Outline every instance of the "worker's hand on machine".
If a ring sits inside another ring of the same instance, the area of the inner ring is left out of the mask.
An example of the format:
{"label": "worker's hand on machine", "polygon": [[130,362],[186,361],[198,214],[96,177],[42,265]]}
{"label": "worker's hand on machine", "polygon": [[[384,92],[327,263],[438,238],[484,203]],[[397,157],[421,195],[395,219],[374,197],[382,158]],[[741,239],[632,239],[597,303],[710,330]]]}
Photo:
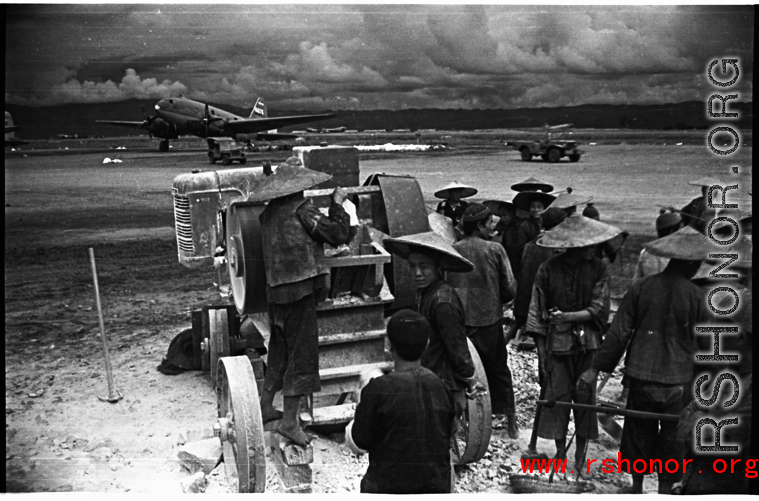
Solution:
{"label": "worker's hand on machine", "polygon": [[348,194],[347,189],[342,187],[336,187],[332,194],[332,198],[334,202],[338,205],[342,205]]}
{"label": "worker's hand on machine", "polygon": [[466,394],[467,399],[474,399],[478,396],[487,394],[487,389],[482,383],[475,379],[473,379],[470,383],[467,389]]}
{"label": "worker's hand on machine", "polygon": [[596,384],[598,373],[598,371],[592,368],[590,368],[583,373],[578,380],[577,385],[578,390],[585,391],[590,391]]}

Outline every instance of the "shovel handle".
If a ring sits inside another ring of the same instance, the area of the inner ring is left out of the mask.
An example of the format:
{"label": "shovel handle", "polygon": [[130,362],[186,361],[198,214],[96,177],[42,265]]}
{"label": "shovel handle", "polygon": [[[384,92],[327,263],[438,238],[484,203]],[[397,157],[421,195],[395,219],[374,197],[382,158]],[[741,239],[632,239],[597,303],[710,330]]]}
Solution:
{"label": "shovel handle", "polygon": [[599,406],[567,402],[539,400],[537,403],[539,407],[545,405],[569,408],[577,410],[587,410],[600,413],[645,419],[653,419],[661,421],[679,421],[680,415],[647,412],[603,406]]}

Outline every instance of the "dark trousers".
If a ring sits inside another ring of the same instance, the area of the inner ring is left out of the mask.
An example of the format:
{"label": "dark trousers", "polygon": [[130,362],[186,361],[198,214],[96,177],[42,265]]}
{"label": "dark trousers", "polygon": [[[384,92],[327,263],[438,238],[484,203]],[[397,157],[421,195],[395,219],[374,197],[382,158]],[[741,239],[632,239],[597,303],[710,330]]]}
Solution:
{"label": "dark trousers", "polygon": [[[680,462],[684,452],[676,440],[677,422],[635,418],[627,416],[625,420],[620,448],[621,458],[629,460],[631,465],[636,459],[643,459],[649,468],[651,459],[660,459],[663,466],[669,458]],[[679,415],[684,407],[685,389],[683,385],[670,385],[640,380],[630,377],[628,380],[629,394],[627,402],[627,409],[658,413]],[[683,473],[678,469],[677,473],[659,472],[659,479],[671,482],[678,482]]]}
{"label": "dark trousers", "polygon": [[502,324],[500,321],[489,326],[472,328],[468,327],[468,336],[474,345],[481,360],[486,374],[491,401],[492,413],[497,414],[510,414],[515,412],[515,404],[512,377],[508,364],[508,355],[504,338]]}
{"label": "dark trousers", "polygon": [[[552,400],[592,405],[596,405],[596,387],[592,384],[590,391],[581,391],[576,388],[576,383],[582,373],[591,366],[594,351],[589,351],[570,354],[547,353],[547,386],[544,400]],[[538,431],[538,436],[542,438],[558,440],[566,438],[570,414],[570,408],[548,407],[542,407]],[[597,413],[585,410],[572,410],[577,436],[588,439],[598,439],[598,430]]]}
{"label": "dark trousers", "polygon": [[318,392],[320,388],[318,342],[318,332],[315,301],[312,293],[299,300],[285,304],[269,303],[269,313],[271,334],[268,347],[267,368],[264,383],[264,390],[275,392],[282,390],[284,396],[295,396]]}

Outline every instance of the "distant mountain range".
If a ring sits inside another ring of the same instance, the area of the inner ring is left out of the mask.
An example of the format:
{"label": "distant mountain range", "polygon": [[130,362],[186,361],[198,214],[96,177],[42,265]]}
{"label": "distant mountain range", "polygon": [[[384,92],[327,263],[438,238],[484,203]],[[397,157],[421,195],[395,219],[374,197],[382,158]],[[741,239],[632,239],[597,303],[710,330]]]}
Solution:
{"label": "distant mountain range", "polygon": [[[738,130],[751,130],[754,104],[733,100],[728,102],[728,111],[739,113],[739,119],[707,119],[705,100],[670,104],[641,106],[609,105],[584,105],[572,107],[474,110],[464,109],[438,109],[372,110],[367,111],[337,110],[335,118],[313,123],[310,127],[324,128],[345,126],[348,130],[393,129],[408,129],[412,131],[420,129],[455,130],[538,128],[546,124],[554,125],[570,122],[577,128],[620,129],[707,129],[717,125],[730,124]],[[55,138],[60,134],[81,136],[118,136],[146,134],[145,131],[96,124],[94,120],[142,120],[142,107],[149,116],[154,114],[156,99],[148,100],[134,100],[111,103],[75,104],[37,108],[6,104],[5,110],[11,113],[15,123],[23,128],[16,134],[23,139],[42,139]],[[302,110],[270,110],[270,116],[284,116],[310,113]],[[250,111],[230,105],[208,103],[247,117]],[[279,131],[303,130],[306,126],[293,126]]]}

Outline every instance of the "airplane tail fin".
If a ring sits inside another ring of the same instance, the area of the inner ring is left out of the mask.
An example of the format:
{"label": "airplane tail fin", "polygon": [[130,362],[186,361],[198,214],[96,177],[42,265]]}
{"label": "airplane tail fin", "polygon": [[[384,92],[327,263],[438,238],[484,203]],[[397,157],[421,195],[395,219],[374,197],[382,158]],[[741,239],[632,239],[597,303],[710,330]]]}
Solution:
{"label": "airplane tail fin", "polygon": [[9,131],[5,133],[5,139],[15,139],[15,130],[13,121],[12,117],[10,113],[6,111],[5,114],[5,126],[7,131]]}
{"label": "airplane tail fin", "polygon": [[263,98],[259,97],[254,105],[249,118],[264,118],[268,117],[267,108]]}

